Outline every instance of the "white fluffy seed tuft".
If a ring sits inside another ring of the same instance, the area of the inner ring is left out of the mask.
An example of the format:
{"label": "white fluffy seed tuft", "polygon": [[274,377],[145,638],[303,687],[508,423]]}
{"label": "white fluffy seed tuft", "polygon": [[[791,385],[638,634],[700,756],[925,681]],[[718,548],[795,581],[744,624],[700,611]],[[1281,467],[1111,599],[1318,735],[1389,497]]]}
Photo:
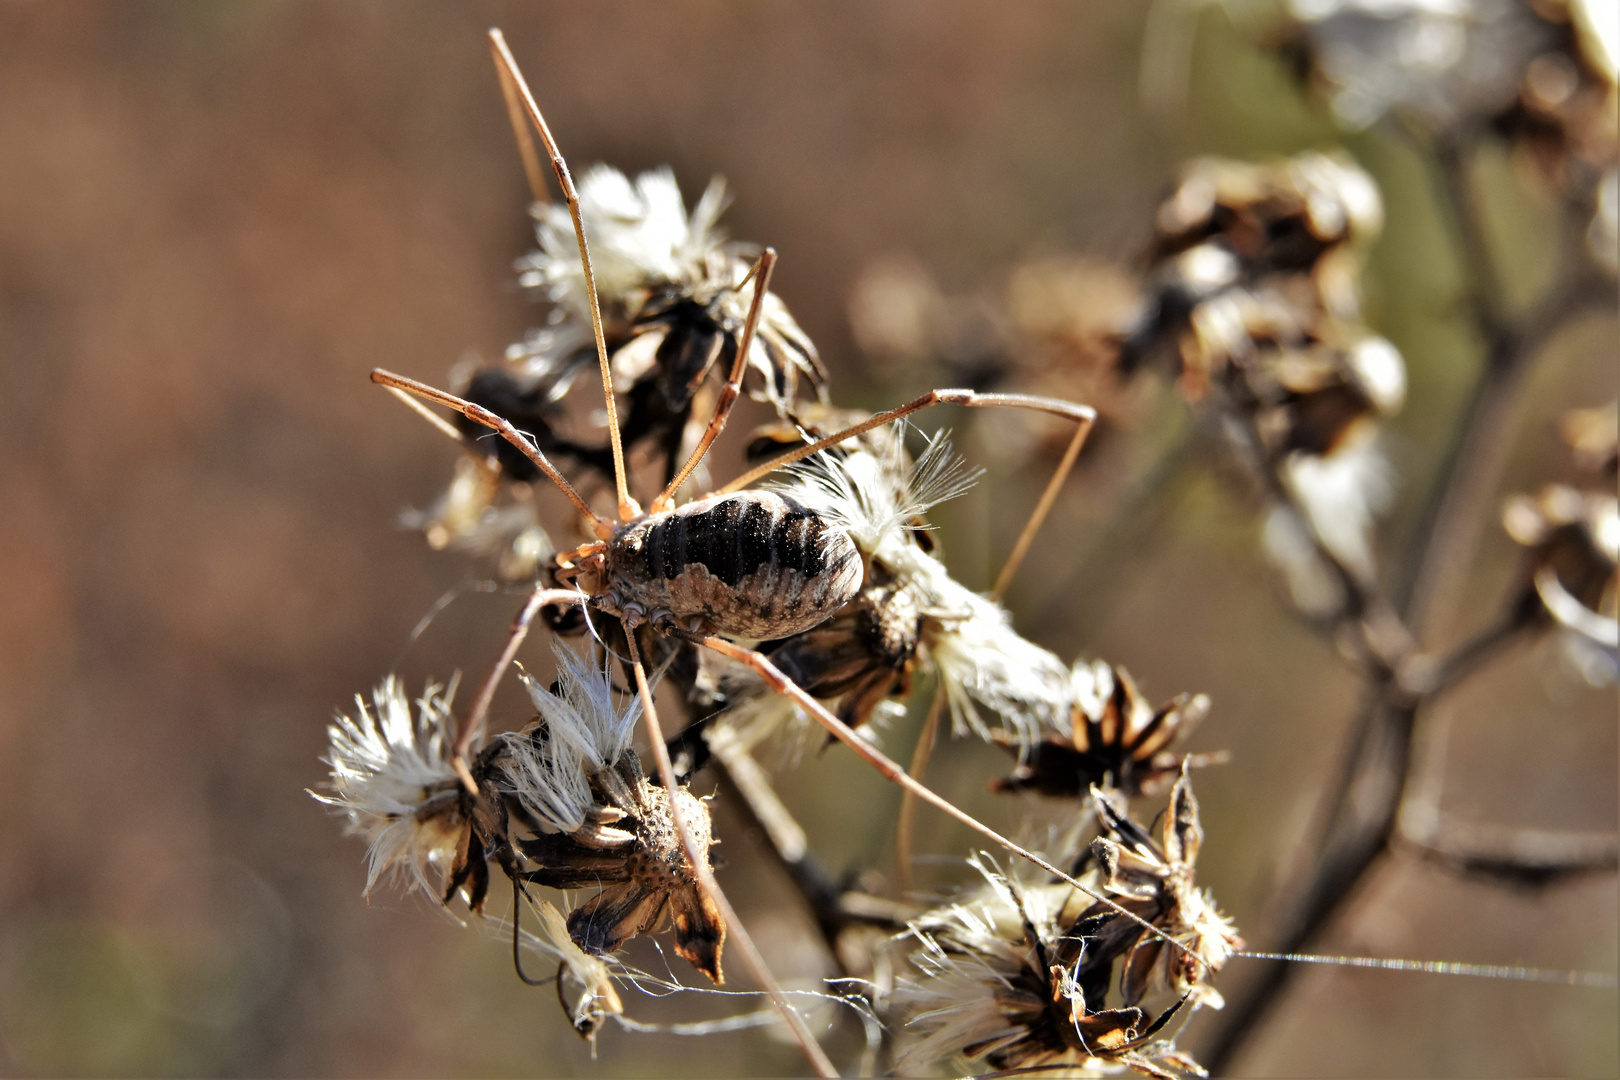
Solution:
{"label": "white fluffy seed tuft", "polygon": [[445,690],[430,682],[416,701],[415,716],[400,681],[391,674],[374,690],[370,706],[357,694],[355,717],[339,714],[328,727],[330,776],[328,784],[330,794],[310,793],[346,819],[346,831],[368,842],[367,895],[382,876],[395,874],[437,898],[437,883],[429,879],[429,866],[442,873],[453,857],[460,830],[459,781],[450,763],[453,730],[450,705],[455,683]]}

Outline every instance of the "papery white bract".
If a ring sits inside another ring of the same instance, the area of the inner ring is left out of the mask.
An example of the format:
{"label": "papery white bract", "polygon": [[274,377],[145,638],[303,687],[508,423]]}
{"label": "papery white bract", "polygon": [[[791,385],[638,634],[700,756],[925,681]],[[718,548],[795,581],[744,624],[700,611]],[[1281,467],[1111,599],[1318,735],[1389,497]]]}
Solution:
{"label": "papery white bract", "polygon": [[[728,201],[723,180],[714,179],[689,218],[673,173],[667,166],[640,174],[633,182],[612,166],[596,165],[585,172],[578,186],[581,218],[588,237],[597,287],[604,302],[619,301],[654,283],[694,283],[706,273],[708,260],[725,239],[714,226]],[[540,248],[519,260],[520,284],[541,290],[572,317],[589,327],[590,307],[572,219],[565,205],[553,204],[537,208],[536,233]]]}

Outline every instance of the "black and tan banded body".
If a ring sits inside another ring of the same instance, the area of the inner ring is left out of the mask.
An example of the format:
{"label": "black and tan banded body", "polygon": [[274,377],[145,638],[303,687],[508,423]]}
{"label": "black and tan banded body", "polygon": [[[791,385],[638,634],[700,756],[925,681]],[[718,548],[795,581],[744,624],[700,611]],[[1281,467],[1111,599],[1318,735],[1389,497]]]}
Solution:
{"label": "black and tan banded body", "polygon": [[774,639],[799,633],[828,619],[860,591],[864,570],[861,556],[848,531],[795,501],[772,491],[749,491],[704,499],[624,526],[607,545],[606,560],[608,583],[624,601],[636,603],[652,614],[667,610],[683,622],[700,615],[719,633],[747,638]]}

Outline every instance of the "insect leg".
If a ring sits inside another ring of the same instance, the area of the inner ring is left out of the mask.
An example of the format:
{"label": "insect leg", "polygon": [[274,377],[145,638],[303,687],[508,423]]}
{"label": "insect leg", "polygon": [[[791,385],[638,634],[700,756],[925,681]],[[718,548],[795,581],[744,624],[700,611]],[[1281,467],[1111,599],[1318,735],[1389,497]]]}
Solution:
{"label": "insect leg", "polygon": [[[905,897],[912,895],[911,853],[914,847],[916,804],[916,796],[907,788],[902,793],[896,824],[896,885],[900,896]],[[935,743],[946,697],[942,687],[936,686],[923,727],[918,737],[908,771],[910,775],[920,779],[925,770]]]}
{"label": "insect leg", "polygon": [[614,466],[619,513],[622,521],[629,521],[641,515],[640,508],[628,491],[622,443],[595,279],[581,216],[580,201],[569,170],[529,89],[499,30],[491,29],[489,35],[496,62],[509,76],[519,95],[525,111],[540,136],[569,209],[578,242],[603,387]]}
{"label": "insect leg", "polygon": [[893,409],[878,413],[858,424],[813,443],[793,449],[754,468],[717,490],[714,494],[727,494],[746,488],[770,473],[875,428],[937,404],[955,404],[967,407],[1007,407],[1031,409],[1068,419],[1080,425],[1082,432],[1088,432],[1097,417],[1093,408],[1059,399],[1019,394],[988,394],[966,389],[941,389],[932,391]]}
{"label": "insect leg", "polygon": [[754,291],[750,308],[738,345],[732,368],[707,428],[690,456],[663,491],[650,505],[649,513],[657,513],[670,509],[674,495],[701,461],[723,429],[731,410],[739,396],[741,383],[746,371],[748,358],[777,256],[773,248],[765,248],[750,274],[754,277]]}
{"label": "insect leg", "polygon": [[502,47],[492,34],[491,45],[496,67],[512,128],[534,203],[545,204],[550,202],[539,160],[528,125],[513,72],[502,56]]}
{"label": "insect leg", "polygon": [[502,417],[478,405],[415,380],[380,369],[372,369],[371,380],[392,390],[403,391],[454,409],[476,422],[491,428],[517,448],[547,476],[580,512],[591,521],[593,530],[600,539],[607,540],[613,535],[615,525],[591,509],[572,486],[529,438]]}
{"label": "insect leg", "polygon": [[993,600],[1001,600],[1026,555],[1036,535],[1055,502],[1058,493],[1070,472],[1093,425],[1093,419],[1084,419],[1079,422],[1066,450],[1024,527],[995,582],[990,594]]}
{"label": "insect leg", "polygon": [[790,1029],[809,1063],[821,1077],[838,1077],[837,1071],[798,1012],[789,1004],[732,906],[715,879],[705,853],[697,851],[681,809],[672,764],[650,690],[634,628],[627,623],[625,627],[629,653],[654,755],[666,795],[669,799],[671,816],[693,872],[703,892],[719,909],[728,931],[758,985],[764,989]]}
{"label": "insect leg", "polygon": [[[901,809],[894,820],[894,886],[904,898],[912,893],[912,877],[910,873],[910,858],[917,834],[917,798],[907,789],[901,791]],[[932,700],[928,705],[928,716],[922,724],[907,772],[922,780],[923,769],[928,768],[928,758],[933,752],[933,744],[940,733],[940,718],[944,713],[944,689],[936,686]]]}
{"label": "insect leg", "polygon": [[1193,950],[1114,901],[1092,889],[1038,854],[1011,841],[910,776],[902,767],[856,733],[785,675],[764,655],[721,638],[666,624],[661,627],[663,632],[706,647],[750,668],[776,692],[785,696],[814,718],[836,738],[847,745],[885,777],[1012,854],[1022,858],[1132,922],[1202,966],[1208,966]]}
{"label": "insect leg", "polygon": [[[514,874],[511,878],[513,889],[513,917],[512,956],[513,966],[520,981],[529,986],[540,986],[555,982],[560,986],[561,967],[552,977],[534,978],[527,975],[523,967],[521,952],[521,935],[520,926],[522,905],[527,902],[527,893],[522,887],[519,878]],[[568,1011],[564,1002],[564,1012]]]}
{"label": "insect leg", "polygon": [[586,596],[573,590],[536,588],[516,617],[506,643],[499,657],[480,687],[470,710],[459,726],[451,760],[452,766],[468,791],[476,795],[479,790],[467,763],[467,751],[482,732],[495,691],[502,676],[515,658],[517,651],[526,637],[533,619],[540,608],[548,604],[583,603]]}

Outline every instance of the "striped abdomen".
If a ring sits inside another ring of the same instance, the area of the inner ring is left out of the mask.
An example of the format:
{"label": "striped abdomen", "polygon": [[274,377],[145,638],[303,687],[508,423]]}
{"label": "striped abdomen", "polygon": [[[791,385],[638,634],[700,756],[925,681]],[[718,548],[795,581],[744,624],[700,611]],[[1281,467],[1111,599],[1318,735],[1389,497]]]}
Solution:
{"label": "striped abdomen", "polygon": [[609,544],[606,563],[611,584],[626,599],[652,611],[665,608],[682,620],[701,615],[721,634],[770,640],[798,633],[826,620],[858,592],[863,578],[863,561],[847,531],[796,502],[774,492],[753,491],[704,499],[636,522],[620,531]]}

